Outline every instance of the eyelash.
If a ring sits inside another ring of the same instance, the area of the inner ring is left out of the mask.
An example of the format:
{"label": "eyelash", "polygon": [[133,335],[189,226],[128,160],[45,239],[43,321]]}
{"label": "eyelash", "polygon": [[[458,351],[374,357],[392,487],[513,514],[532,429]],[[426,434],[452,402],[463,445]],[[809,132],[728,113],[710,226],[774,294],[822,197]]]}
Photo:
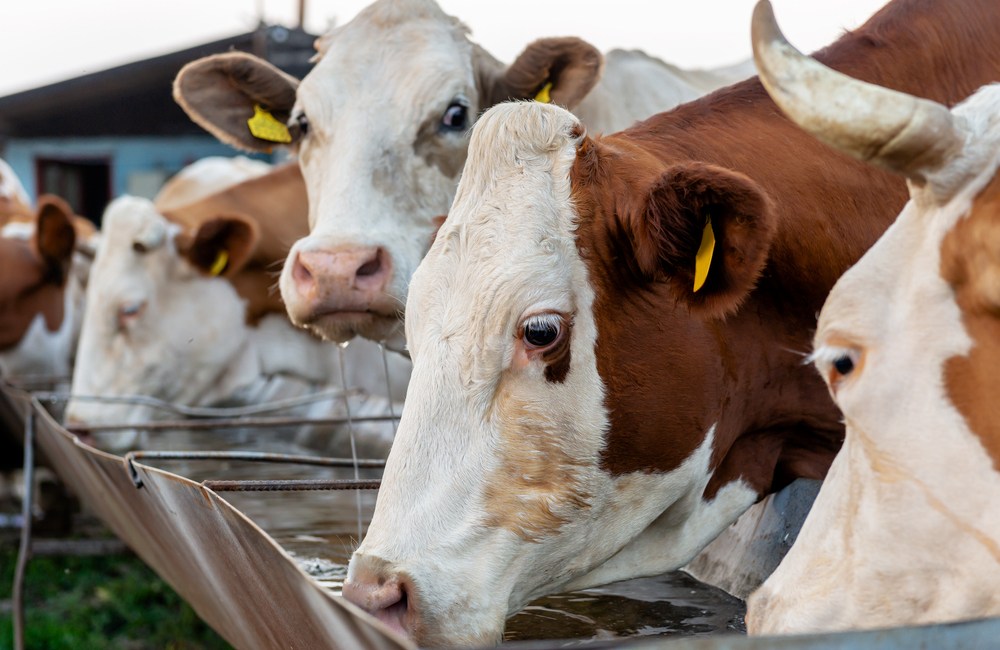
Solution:
{"label": "eyelash", "polygon": [[838,385],[856,374],[863,364],[863,351],[857,347],[850,346],[827,345],[819,347],[809,356],[808,361],[814,364],[827,381],[831,388],[835,390]]}

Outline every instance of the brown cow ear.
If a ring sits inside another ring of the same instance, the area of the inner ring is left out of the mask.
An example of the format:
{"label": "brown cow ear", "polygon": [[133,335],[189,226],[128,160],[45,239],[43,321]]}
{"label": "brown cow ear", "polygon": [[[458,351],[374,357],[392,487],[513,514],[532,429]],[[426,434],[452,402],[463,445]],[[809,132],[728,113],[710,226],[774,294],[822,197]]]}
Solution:
{"label": "brown cow ear", "polygon": [[233,215],[216,217],[203,223],[193,235],[185,233],[178,236],[175,241],[179,254],[205,274],[216,276],[232,276],[246,265],[256,248],[259,238],[258,228],[254,222],[242,216]]}
{"label": "brown cow ear", "polygon": [[[301,134],[295,129],[289,130],[286,125],[295,102],[298,80],[260,58],[241,52],[233,52],[201,58],[185,65],[174,80],[173,97],[193,121],[225,143],[245,151],[268,152],[276,145],[293,144]],[[255,125],[252,133],[249,122],[252,118]]]}
{"label": "brown cow ear", "polygon": [[600,80],[605,60],[599,50],[587,42],[575,37],[561,37],[540,39],[530,44],[502,74],[494,85],[489,103],[482,108],[508,100],[527,99],[548,100],[567,109],[574,109]]}
{"label": "brown cow ear", "polygon": [[42,195],[38,203],[35,238],[36,248],[49,267],[59,274],[60,279],[64,279],[67,275],[72,259],[76,238],[73,222],[73,212],[65,201],[53,195]]}
{"label": "brown cow ear", "polygon": [[642,211],[635,211],[626,227],[631,237],[636,268],[642,277],[669,282],[678,297],[696,311],[712,317],[721,317],[736,310],[754,286],[765,266],[776,227],[776,219],[768,197],[756,183],[740,173],[704,163],[687,163],[672,167],[660,176],[646,194]]}

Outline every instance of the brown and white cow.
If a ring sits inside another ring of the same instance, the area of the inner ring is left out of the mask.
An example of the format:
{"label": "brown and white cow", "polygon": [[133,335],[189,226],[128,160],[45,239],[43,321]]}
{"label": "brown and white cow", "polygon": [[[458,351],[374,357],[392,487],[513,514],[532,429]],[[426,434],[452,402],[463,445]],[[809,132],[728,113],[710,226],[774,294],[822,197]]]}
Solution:
{"label": "brown and white cow", "polygon": [[180,170],[165,183],[157,193],[153,201],[159,211],[167,212],[185,206],[250,179],[267,174],[273,169],[269,163],[242,156],[225,157],[221,156],[210,156],[198,160]]}
{"label": "brown and white cow", "polygon": [[439,222],[451,203],[467,153],[469,130],[480,113],[500,101],[540,96],[575,111],[589,128],[612,131],[752,74],[751,65],[715,71],[681,70],[639,52],[616,50],[603,57],[596,48],[577,38],[546,38],[530,44],[512,65],[503,65],[468,37],[468,29],[431,0],[377,0],[351,21],[317,40],[317,65],[300,83],[260,59],[241,53],[217,55],[191,63],[177,75],[175,97],[192,118],[223,141],[246,151],[268,149],[276,143],[253,135],[247,125],[258,104],[290,127],[286,140],[297,148],[309,191],[311,233],[291,249],[279,283],[291,320],[333,340],[346,340],[357,334],[376,341],[401,337],[401,315],[412,273],[427,250]]}
{"label": "brown and white cow", "polygon": [[[370,530],[351,560],[344,595],[423,645],[474,645],[498,640],[506,618],[536,596],[679,568],[755,501],[798,477],[823,477],[843,438],[841,417],[820,378],[803,363],[817,314],[834,282],[884,232],[906,199],[904,182],[819,143],[783,116],[757,80],[750,80],[661,114],[618,134],[592,137],[567,110],[535,102],[501,104],[478,120],[453,207],[411,283],[405,330],[414,365],[408,400],[387,465]],[[958,101],[1000,74],[1000,15],[993,0],[897,0],[817,56],[842,71],[946,102]]]}
{"label": "brown and white cow", "polygon": [[945,106],[846,78],[795,52],[777,33],[762,33],[755,37],[762,77],[780,106],[811,133],[846,152],[902,174],[909,180],[910,200],[888,232],[834,286],[820,315],[812,358],[846,420],[846,438],[796,542],[777,570],[748,601],[747,625],[752,634],[799,633],[935,623],[1000,615],[1000,410],[996,396],[1000,372],[1000,83],[985,87],[949,112]]}
{"label": "brown and white cow", "polygon": [[0,374],[8,376],[27,375],[69,375],[74,334],[74,313],[79,305],[73,294],[76,286],[70,272],[76,238],[72,223],[73,214],[64,202],[54,197],[42,197],[34,219],[10,221],[0,229]]}
{"label": "brown and white cow", "polygon": [[[364,390],[352,403],[352,415],[384,415],[390,408],[389,397],[400,403],[408,381],[409,361],[398,355],[388,355],[390,379],[387,389],[382,352],[374,342],[358,341],[342,351],[291,325],[274,288],[274,265],[284,259],[289,244],[306,230],[306,199],[301,174],[294,162],[163,214],[150,200],[122,196],[110,204],[104,216],[105,236],[94,259],[72,388],[74,395],[107,398],[142,395],[186,406],[253,405],[298,389],[298,394],[340,384],[342,360],[348,386]],[[140,422],[172,415],[144,404],[95,402],[74,398],[67,407],[66,420],[91,424]],[[101,435],[96,442],[116,452],[147,443],[136,431]],[[318,407],[327,416],[344,415],[342,398],[324,400]],[[392,438],[387,427],[376,427],[381,434],[370,448],[384,454]],[[275,377],[292,378],[296,386],[275,385]],[[328,451],[346,440],[334,438]]]}
{"label": "brown and white cow", "polygon": [[69,376],[72,366],[72,360],[82,318],[83,299],[96,232],[92,224],[84,218],[75,215],[65,201],[50,195],[41,196],[37,209],[32,210],[29,197],[8,165],[0,159],[0,376]]}

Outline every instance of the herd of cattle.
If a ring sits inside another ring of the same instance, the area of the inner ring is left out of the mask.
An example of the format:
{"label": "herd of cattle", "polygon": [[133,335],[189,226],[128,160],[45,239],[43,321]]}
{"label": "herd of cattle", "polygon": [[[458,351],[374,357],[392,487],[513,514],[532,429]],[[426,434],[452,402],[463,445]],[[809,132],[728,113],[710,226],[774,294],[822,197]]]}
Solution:
{"label": "herd of cattle", "polygon": [[[754,11],[753,40],[758,79],[746,66],[695,74],[633,52],[602,53],[577,38],[541,39],[506,67],[469,39],[466,28],[429,0],[379,0],[317,41],[317,64],[301,83],[249,54],[229,53],[191,62],[177,77],[174,96],[194,120],[226,143],[254,152],[287,144],[295,160],[278,168],[242,159],[200,161],[174,178],[154,201],[124,196],[109,205],[97,234],[56,197],[43,197],[34,208],[8,167],[0,167],[0,371],[7,375],[73,373],[72,392],[82,396],[149,395],[188,405],[258,403],[280,375],[312,388],[348,376],[358,411],[389,412],[407,395],[369,531],[351,561],[343,596],[422,645],[477,645],[499,641],[506,617],[545,594],[669,571],[683,566],[752,504],[801,477],[826,479],[796,543],[777,570],[747,602],[751,634],[895,626],[1000,615],[1000,406],[992,391],[1000,366],[1000,88],[1000,16],[994,0],[893,0],[865,24],[809,58],[783,39],[765,0]],[[70,422],[135,422],[155,416],[147,407],[73,400],[66,411]],[[117,450],[145,443],[136,434],[102,442]],[[384,372],[381,345],[397,352]]]}

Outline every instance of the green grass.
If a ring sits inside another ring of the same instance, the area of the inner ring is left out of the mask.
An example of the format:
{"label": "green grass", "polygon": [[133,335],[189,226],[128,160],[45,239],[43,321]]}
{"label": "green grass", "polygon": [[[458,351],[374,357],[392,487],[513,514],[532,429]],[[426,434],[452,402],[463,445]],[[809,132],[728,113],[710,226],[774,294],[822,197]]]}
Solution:
{"label": "green grass", "polygon": [[[231,647],[210,629],[178,595],[138,558],[132,555],[111,555],[98,557],[34,557],[29,563],[25,583],[26,619],[25,648],[30,649],[61,650],[98,649],[133,650],[211,650]],[[0,548],[0,601],[10,602],[17,550],[7,545]],[[0,616],[0,649],[13,648],[13,621],[8,607]]]}

